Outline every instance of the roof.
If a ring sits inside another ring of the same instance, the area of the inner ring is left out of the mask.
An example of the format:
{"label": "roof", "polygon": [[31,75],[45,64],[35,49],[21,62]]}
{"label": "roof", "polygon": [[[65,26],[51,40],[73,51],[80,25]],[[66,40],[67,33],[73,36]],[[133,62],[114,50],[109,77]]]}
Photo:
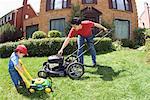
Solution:
{"label": "roof", "polygon": [[[0,18],[1,19],[7,15],[11,13],[15,13],[17,11],[22,9],[23,7],[24,6],[20,7],[16,9],[9,12]],[[32,6],[29,4],[26,5],[30,7],[31,7],[31,8],[34,12],[37,16],[38,15],[34,10]]]}

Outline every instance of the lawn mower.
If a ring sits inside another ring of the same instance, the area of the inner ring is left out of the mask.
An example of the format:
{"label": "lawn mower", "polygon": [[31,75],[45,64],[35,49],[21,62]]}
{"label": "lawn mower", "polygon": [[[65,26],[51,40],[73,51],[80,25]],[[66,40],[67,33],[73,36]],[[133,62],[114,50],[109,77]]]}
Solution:
{"label": "lawn mower", "polygon": [[52,87],[51,89],[52,85],[52,81],[50,79],[38,78],[33,79],[30,74],[29,74],[27,70],[23,64],[21,60],[19,60],[19,64],[20,64],[24,71],[25,72],[21,72],[17,67],[16,70],[17,70],[19,74],[22,78],[25,84],[25,86],[31,94],[32,93],[33,93],[37,91],[43,91],[44,89],[45,93],[49,93],[52,92]]}
{"label": "lawn mower", "polygon": [[[38,76],[42,78],[46,78],[50,76],[52,77],[53,76],[64,76],[68,75],[71,79],[79,79],[84,73],[84,65],[79,62],[78,63],[78,58],[84,54],[91,49],[89,47],[88,49],[84,51],[84,52],[77,56],[76,54],[77,54],[78,49],[73,52],[73,53],[69,55],[64,59],[64,57],[60,55],[53,55],[48,57],[48,61],[44,62],[43,65],[42,69],[38,72]],[[101,39],[101,40],[109,34],[112,30],[108,30],[106,34],[105,32],[105,34]],[[102,30],[97,34],[96,33],[95,37],[99,35],[104,31]],[[79,49],[83,48],[85,45],[84,43]],[[95,45],[100,42],[98,41],[93,44]]]}

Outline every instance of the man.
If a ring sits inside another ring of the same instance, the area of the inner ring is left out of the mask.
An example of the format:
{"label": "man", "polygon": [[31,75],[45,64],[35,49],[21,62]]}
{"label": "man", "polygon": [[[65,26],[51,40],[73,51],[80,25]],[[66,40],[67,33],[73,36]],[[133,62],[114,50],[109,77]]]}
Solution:
{"label": "man", "polygon": [[[90,54],[91,52],[93,66],[97,65],[96,64],[96,52],[94,46],[94,39],[93,41],[94,35],[92,33],[92,28],[94,27],[98,27],[96,28],[102,29],[106,31],[107,29],[103,26],[101,24],[95,23],[91,21],[85,20],[87,21],[81,21],[81,19],[77,17],[76,17],[71,21],[71,25],[72,27],[69,33],[67,38],[65,40],[61,48],[58,52],[58,54],[62,55],[64,49],[68,44],[71,38],[75,36],[77,33],[78,37],[78,56],[83,52],[83,48],[79,48],[84,44],[84,40],[86,39],[88,46],[89,48],[90,46]],[[78,60],[79,60],[79,62],[83,64],[84,62],[83,55],[81,55]]]}

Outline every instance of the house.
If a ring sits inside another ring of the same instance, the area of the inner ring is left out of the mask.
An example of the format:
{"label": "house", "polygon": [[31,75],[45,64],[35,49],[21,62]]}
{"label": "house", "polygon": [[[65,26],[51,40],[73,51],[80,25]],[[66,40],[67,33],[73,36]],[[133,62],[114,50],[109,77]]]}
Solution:
{"label": "house", "polygon": [[144,6],[144,10],[140,16],[139,17],[139,21],[138,24],[139,22],[139,27],[142,28],[150,28],[150,8],[147,2],[145,2]]}
{"label": "house", "polygon": [[27,36],[31,36],[34,31],[38,29],[47,33],[49,30],[56,29],[62,32],[64,32],[66,23],[67,22],[69,21],[71,14],[71,6],[74,4],[79,4],[80,6],[81,11],[83,15],[86,19],[91,20],[95,22],[99,23],[103,20],[108,23],[111,24],[113,23],[115,26],[115,32],[114,37],[117,39],[133,39],[134,37],[134,35],[133,30],[138,27],[138,23],[137,10],[135,0],[41,0],[40,8],[40,12],[38,17],[31,18],[24,21],[24,30],[26,31],[27,35]]}
{"label": "house", "polygon": [[37,15],[31,6],[32,5],[27,4],[27,0],[24,0],[23,2],[23,6],[19,8],[8,13],[2,17],[0,19],[0,26],[5,25],[3,24],[10,23],[12,25],[13,25],[18,29],[23,31],[23,22],[24,20],[30,18],[38,16]]}

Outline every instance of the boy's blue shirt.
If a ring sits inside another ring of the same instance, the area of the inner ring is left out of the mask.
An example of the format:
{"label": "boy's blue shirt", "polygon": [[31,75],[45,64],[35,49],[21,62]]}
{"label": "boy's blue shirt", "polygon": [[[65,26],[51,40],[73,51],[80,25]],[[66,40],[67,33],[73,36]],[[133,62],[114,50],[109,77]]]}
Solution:
{"label": "boy's blue shirt", "polygon": [[9,64],[9,70],[15,70],[15,65],[16,67],[19,63],[19,59],[18,55],[14,52],[13,52],[10,57]]}

